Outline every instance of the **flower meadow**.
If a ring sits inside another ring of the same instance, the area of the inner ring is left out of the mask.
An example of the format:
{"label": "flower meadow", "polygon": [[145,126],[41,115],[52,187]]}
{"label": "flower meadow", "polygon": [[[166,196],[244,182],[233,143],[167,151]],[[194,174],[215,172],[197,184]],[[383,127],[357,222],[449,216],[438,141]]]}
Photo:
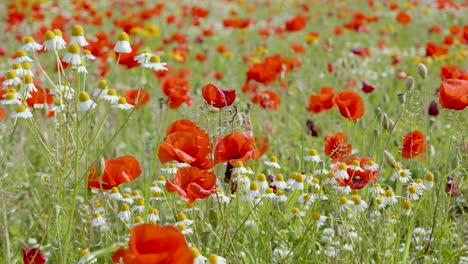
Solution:
{"label": "flower meadow", "polygon": [[468,2],[455,0],[367,1],[276,0],[164,1],[108,1],[86,0],[58,1],[12,0],[1,10],[0,83],[0,263],[129,263],[468,263],[467,189],[468,21]]}

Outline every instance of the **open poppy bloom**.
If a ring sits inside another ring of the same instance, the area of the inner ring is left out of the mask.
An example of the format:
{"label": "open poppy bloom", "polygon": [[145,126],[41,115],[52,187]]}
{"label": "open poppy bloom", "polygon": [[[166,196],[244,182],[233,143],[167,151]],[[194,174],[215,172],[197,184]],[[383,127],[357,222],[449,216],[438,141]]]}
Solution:
{"label": "open poppy bloom", "polygon": [[233,133],[226,136],[221,140],[218,143],[215,149],[215,157],[214,162],[217,163],[227,161],[232,165],[238,160],[245,164],[251,159],[255,159],[255,160],[259,157],[260,153],[254,146],[254,138],[250,132],[243,132],[237,131]]}
{"label": "open poppy bloom", "polygon": [[396,18],[397,21],[401,24],[406,25],[410,23],[411,21],[411,16],[408,14],[404,12],[398,12]]}
{"label": "open poppy bloom", "polygon": [[44,254],[37,248],[23,248],[23,263],[26,264],[42,264],[46,263],[46,259],[47,260]]}
{"label": "open poppy bloom", "polygon": [[[369,182],[373,182],[377,180],[377,177],[379,173],[378,166],[374,169],[369,169],[369,164],[375,164],[373,160],[369,157],[365,157],[361,158],[356,156],[352,156],[345,160],[345,163],[348,165],[346,170],[349,177],[348,179],[344,179],[336,178],[337,181],[340,186],[344,186],[348,185],[353,190],[361,189],[366,186]],[[338,168],[340,163],[338,162],[334,168],[335,172]]]}
{"label": "open poppy bloom", "polygon": [[124,156],[113,159],[109,159],[104,162],[104,170],[101,178],[97,173],[96,165],[91,165],[89,169],[90,173],[88,177],[88,188],[95,188],[110,189],[118,186],[123,183],[132,181],[141,175],[142,171],[140,165],[136,159],[132,156]]}
{"label": "open poppy bloom", "polygon": [[192,121],[185,119],[179,119],[170,124],[167,129],[166,134],[167,135],[168,135],[175,132],[191,132],[199,130],[201,130],[201,129],[197,124]]}
{"label": "open poppy bloom", "polygon": [[188,95],[190,89],[189,84],[185,79],[177,77],[173,77],[167,76],[169,77],[164,78],[161,84],[161,87],[165,95],[169,96],[167,97],[166,104],[172,109],[178,108],[183,102],[190,106],[192,103],[192,99]]}
{"label": "open poppy bloom", "polygon": [[465,109],[468,104],[468,80],[454,79],[446,79],[441,83],[439,90],[439,99],[442,106],[443,107],[448,109],[461,110]]}
{"label": "open poppy bloom", "polygon": [[247,78],[246,82],[251,81],[249,80],[254,80],[265,85],[270,83],[275,82],[280,75],[282,71],[282,66],[286,61],[279,55],[272,55],[274,56],[269,56],[265,58],[262,62],[256,63],[251,64],[248,69],[247,74]]}
{"label": "open poppy bloom", "polygon": [[125,98],[128,103],[134,105],[136,109],[139,109],[144,105],[148,103],[151,97],[149,92],[148,92],[144,89],[129,89],[131,90],[127,90],[123,93]]}
{"label": "open poppy bloom", "polygon": [[311,94],[308,101],[308,111],[311,112],[315,113],[319,113],[323,111],[331,109],[334,105],[333,99],[335,95],[333,88],[334,87],[320,87],[318,95],[314,94]]}
{"label": "open poppy bloom", "polygon": [[252,20],[247,18],[246,19],[238,18],[229,18],[227,19],[223,19],[223,23],[224,27],[241,28],[247,28],[252,22]]}
{"label": "open poppy bloom", "polygon": [[166,190],[169,192],[177,192],[184,201],[188,203],[191,203],[195,201],[195,199],[204,199],[216,192],[216,183],[217,177],[213,172],[209,171],[203,171],[195,167],[184,167],[177,170],[174,180],[166,180]]}
{"label": "open poppy bloom", "polygon": [[352,148],[352,144],[347,144],[347,136],[343,133],[339,132],[335,135],[328,133],[327,135],[324,146],[324,153],[328,156],[334,161],[339,161],[351,153]]}
{"label": "open poppy bloom", "polygon": [[166,263],[183,264],[193,263],[193,255],[188,246],[184,236],[175,226],[169,225],[165,227],[154,224],[140,224],[133,226],[131,234],[128,249],[121,248],[114,253],[112,258],[114,263],[120,263],[121,259],[126,264],[162,264]]}
{"label": "open poppy bloom", "polygon": [[339,108],[341,115],[353,121],[363,116],[364,114],[364,104],[362,99],[360,95],[353,91],[346,91],[338,93],[334,98],[334,101]]}
{"label": "open poppy bloom", "polygon": [[266,109],[277,110],[278,107],[281,101],[280,96],[279,98],[278,94],[271,90],[264,90],[266,91],[259,92],[255,94],[252,98],[252,102],[259,105],[263,108]]}
{"label": "open poppy bloom", "polygon": [[305,27],[307,22],[305,17],[301,15],[296,15],[295,17],[285,22],[285,29],[288,31],[298,31],[304,28]]}
{"label": "open poppy bloom", "polygon": [[208,84],[202,88],[202,95],[207,104],[208,104],[216,108],[222,108],[231,105],[234,101],[236,97],[236,91],[234,90],[224,90],[219,88],[213,84],[210,83]]}
{"label": "open poppy bloom", "polygon": [[432,42],[428,42],[426,46],[426,55],[427,57],[431,56],[435,56],[435,57],[447,54],[448,53],[448,49],[443,47],[441,47],[436,44]]}
{"label": "open poppy bloom", "polygon": [[405,135],[402,142],[401,154],[403,158],[407,159],[411,159],[415,157],[419,156],[423,159],[426,151],[427,145],[425,137],[423,133],[419,131],[414,131]]}
{"label": "open poppy bloom", "polygon": [[164,163],[174,160],[185,163],[203,170],[211,169],[213,165],[211,158],[211,150],[214,148],[207,132],[203,130],[197,130],[189,132],[185,131],[174,132],[166,136],[165,141],[160,144],[158,152],[158,157],[161,162]]}

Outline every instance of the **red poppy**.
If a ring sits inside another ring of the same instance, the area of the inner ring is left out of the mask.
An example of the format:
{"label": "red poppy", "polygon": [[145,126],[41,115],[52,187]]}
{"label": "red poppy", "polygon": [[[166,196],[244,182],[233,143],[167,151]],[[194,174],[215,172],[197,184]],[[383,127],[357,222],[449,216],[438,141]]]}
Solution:
{"label": "red poppy", "polygon": [[440,67],[440,72],[441,78],[442,80],[451,79],[460,79],[467,80],[468,82],[468,71],[464,71],[460,69],[457,65],[444,65]]}
{"label": "red poppy", "polygon": [[255,160],[260,156],[260,152],[254,147],[254,138],[250,132],[243,132],[237,131],[233,133],[226,136],[221,140],[218,143],[215,149],[215,156],[214,161],[216,164],[221,162],[228,161],[232,166],[238,160],[245,164],[251,159]]}
{"label": "red poppy", "polygon": [[439,56],[444,55],[448,53],[448,49],[444,48],[445,47],[440,47],[434,43],[432,42],[428,42],[426,45],[426,56]]}
{"label": "red poppy", "polygon": [[89,169],[90,173],[88,177],[88,188],[95,188],[110,189],[118,186],[123,183],[132,181],[139,177],[142,173],[142,169],[139,164],[135,157],[131,156],[123,156],[113,159],[106,160],[104,163],[104,168],[102,176],[99,176],[95,165],[91,165]]}
{"label": "red poppy", "polygon": [[23,248],[22,253],[23,251],[23,263],[26,264],[42,264],[46,263],[46,259],[47,260],[44,254],[37,248]]}
{"label": "red poppy", "polygon": [[247,81],[254,80],[263,84],[266,85],[273,82],[277,80],[277,79],[281,73],[284,60],[280,55],[270,56],[265,58],[262,62],[258,63],[254,63],[250,65],[247,74]]}
{"label": "red poppy", "polygon": [[175,121],[168,126],[166,133],[166,135],[168,135],[175,132],[191,132],[199,130],[201,130],[199,126],[195,123],[189,120],[185,119],[181,119]]}
{"label": "red poppy", "polygon": [[333,99],[335,95],[333,88],[334,87],[320,87],[318,95],[314,94],[311,94],[308,101],[308,111],[311,112],[315,113],[319,113],[323,111],[331,109],[334,105]]}
{"label": "red poppy", "polygon": [[161,84],[161,87],[165,95],[169,96],[166,101],[166,104],[172,109],[178,108],[183,102],[190,106],[192,103],[192,99],[188,95],[190,89],[189,84],[184,78],[174,77],[169,76],[164,78]]}
{"label": "red poppy", "polygon": [[291,50],[296,53],[299,54],[303,54],[305,51],[305,47],[298,43],[292,43],[291,46]]}
{"label": "red poppy", "polygon": [[347,144],[347,136],[343,133],[339,132],[335,135],[328,133],[327,135],[324,146],[324,151],[325,155],[329,156],[333,161],[339,161],[351,153],[352,148],[352,144]]}
{"label": "red poppy", "polygon": [[281,102],[281,100],[279,96],[274,91],[270,90],[264,90],[266,91],[259,92],[255,94],[252,98],[252,102],[259,105],[263,108],[266,109],[277,110],[278,107]]}
{"label": "red poppy", "polygon": [[223,22],[224,27],[241,28],[245,28],[249,26],[252,22],[252,20],[247,18],[246,19],[238,18],[227,18],[229,19],[224,19]]}
{"label": "red poppy", "polygon": [[[356,156],[348,157],[345,162],[347,165],[357,165],[358,168],[353,169],[352,167],[348,166],[347,172],[350,177],[347,179],[336,179],[340,186],[344,186],[348,185],[353,190],[361,189],[366,186],[369,182],[373,182],[377,180],[377,177],[379,173],[378,169],[370,170],[372,169],[367,169],[366,165],[369,165],[369,162],[373,162],[372,158],[366,157],[361,158]],[[337,163],[336,170],[340,163]]]}
{"label": "red poppy", "polygon": [[362,88],[363,92],[368,93],[370,93],[375,90],[375,86],[365,81],[362,81]]}
{"label": "red poppy", "polygon": [[169,192],[176,192],[180,195],[181,199],[188,203],[191,203],[195,201],[195,199],[204,199],[216,192],[216,183],[217,177],[213,172],[209,171],[203,171],[195,167],[185,167],[177,170],[177,172],[173,181],[166,180],[166,190]]}
{"label": "red poppy", "polygon": [[138,55],[138,52],[139,46],[135,45],[131,45],[131,49],[132,49],[131,53],[119,53],[117,54],[118,58],[120,55],[120,58],[118,62],[119,64],[124,66],[128,69],[131,69],[135,67],[139,66],[139,63],[133,58]]}
{"label": "red poppy", "polygon": [[307,22],[305,17],[301,15],[296,15],[295,17],[285,22],[285,29],[288,31],[298,31],[302,29],[306,26],[306,22]]}
{"label": "red poppy", "polygon": [[345,91],[337,94],[334,98],[334,102],[339,108],[341,115],[353,121],[363,116],[364,114],[364,104],[359,94],[353,91]]}
{"label": "red poppy", "polygon": [[404,12],[398,12],[396,18],[397,21],[401,24],[406,25],[410,23],[411,21],[411,16],[408,14]]}
{"label": "red poppy", "polygon": [[145,264],[149,263],[156,264],[172,263],[177,264],[186,264],[193,263],[193,255],[190,250],[183,234],[175,227],[171,225],[164,227],[160,225],[152,224],[142,224],[133,226],[130,238],[128,249],[121,248],[114,253],[112,258],[114,263],[120,263],[121,259],[125,264]]}
{"label": "red poppy", "polygon": [[0,107],[0,120],[3,119],[5,119],[7,117],[7,113],[5,109],[2,107]]}
{"label": "red poppy", "polygon": [[149,92],[142,88],[143,89],[131,89],[127,90],[124,92],[124,96],[127,102],[128,103],[134,105],[136,109],[140,109],[143,105],[147,104],[150,100],[151,96]]}
{"label": "red poppy", "polygon": [[161,162],[164,163],[174,160],[186,163],[203,170],[211,169],[213,165],[211,158],[211,150],[214,148],[207,132],[203,130],[197,130],[189,132],[185,131],[174,132],[166,136],[165,141],[160,144],[158,152],[158,157]]}
{"label": "red poppy", "polygon": [[28,106],[32,107],[36,104],[48,104],[48,105],[52,104],[53,100],[54,100],[52,95],[51,95],[49,90],[41,88],[36,85],[37,91],[34,91],[30,93],[31,97],[26,100]]}
{"label": "red poppy", "polygon": [[419,156],[423,159],[426,151],[427,145],[424,134],[422,132],[418,131],[414,131],[405,135],[402,142],[401,154],[403,158],[407,159],[411,159],[415,157]]}
{"label": "red poppy", "polygon": [[224,90],[219,88],[215,85],[211,83],[208,84],[202,88],[202,95],[207,104],[208,104],[216,108],[221,108],[229,106],[233,103],[236,97],[236,91],[234,90]]}
{"label": "red poppy", "polygon": [[441,83],[439,90],[439,99],[441,104],[443,108],[458,110],[464,110],[468,104],[468,80],[454,79],[446,79]]}

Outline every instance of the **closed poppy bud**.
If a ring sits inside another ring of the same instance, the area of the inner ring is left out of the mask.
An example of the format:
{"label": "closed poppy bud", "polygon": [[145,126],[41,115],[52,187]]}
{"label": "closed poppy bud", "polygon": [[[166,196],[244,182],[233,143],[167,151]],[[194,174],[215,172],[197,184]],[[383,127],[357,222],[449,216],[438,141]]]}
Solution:
{"label": "closed poppy bud", "polygon": [[424,64],[420,63],[419,63],[417,68],[418,70],[419,75],[424,79],[427,77],[427,68]]}
{"label": "closed poppy bud", "polygon": [[219,88],[213,84],[210,83],[203,87],[202,91],[202,95],[207,104],[208,104],[216,108],[222,108],[231,105],[234,101],[236,97],[236,93],[235,90],[224,90]]}
{"label": "closed poppy bud", "polygon": [[428,114],[431,116],[438,116],[439,114],[439,110],[437,106],[437,103],[434,101],[432,101],[429,106],[428,110]]}
{"label": "closed poppy bud", "polygon": [[373,90],[374,92],[375,86],[365,81],[362,81],[362,90],[366,93],[371,93]]}
{"label": "closed poppy bud", "polygon": [[410,76],[406,79],[405,84],[408,91],[412,90],[414,86],[414,78],[411,76]]}

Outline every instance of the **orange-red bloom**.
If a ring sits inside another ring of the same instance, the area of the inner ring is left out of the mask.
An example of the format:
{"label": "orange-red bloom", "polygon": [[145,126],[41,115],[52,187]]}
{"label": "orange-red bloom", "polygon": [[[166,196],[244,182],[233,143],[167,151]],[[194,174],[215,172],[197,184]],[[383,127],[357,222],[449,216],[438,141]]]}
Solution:
{"label": "orange-red bloom", "polygon": [[246,19],[238,18],[227,18],[229,19],[224,19],[223,22],[224,27],[241,28],[245,28],[249,26],[251,24],[252,20],[247,18]]}
{"label": "orange-red bloom", "polygon": [[174,132],[166,136],[165,141],[160,144],[158,152],[158,157],[161,162],[164,163],[174,160],[185,163],[203,170],[211,169],[213,165],[211,158],[211,150],[214,148],[207,132],[203,130],[197,130],[189,132],[185,131]]}
{"label": "orange-red bloom", "polygon": [[448,49],[443,47],[440,47],[436,44],[432,42],[428,42],[426,46],[426,56],[439,56],[444,55],[448,53]]}
{"label": "orange-red bloom", "polygon": [[397,17],[396,15],[396,20],[401,24],[406,25],[410,23],[411,21],[411,16],[408,14],[404,12],[398,12]]}
{"label": "orange-red bloom", "polygon": [[411,159],[415,157],[419,156],[423,158],[426,151],[427,145],[424,134],[422,132],[418,131],[414,131],[405,135],[402,142],[401,154],[403,158],[407,159]]}
{"label": "orange-red bloom", "polygon": [[199,126],[195,123],[189,120],[185,119],[181,119],[175,121],[168,126],[166,133],[166,135],[168,135],[175,132],[193,132],[199,130],[201,130]]}
{"label": "orange-red bloom", "polygon": [[347,144],[347,136],[343,133],[339,132],[335,135],[328,133],[327,135],[324,146],[324,151],[325,155],[329,156],[333,161],[339,161],[351,153],[352,148],[352,144]]}
{"label": "orange-red bloom", "polygon": [[150,224],[141,224],[133,227],[132,232],[130,236],[129,247],[128,249],[121,248],[115,252],[112,259],[114,263],[120,263],[121,259],[126,264],[164,264],[168,263],[181,264],[188,264],[193,263],[193,255],[188,246],[184,236],[177,228],[171,225],[164,227],[160,225]]}
{"label": "orange-red bloom", "polygon": [[285,22],[285,29],[288,31],[298,31],[302,29],[306,26],[306,22],[307,22],[305,17],[301,15],[296,15],[295,17]]}
{"label": "orange-red bloom", "polygon": [[237,131],[233,133],[226,136],[221,140],[218,143],[215,150],[215,157],[214,162],[217,163],[228,161],[233,165],[238,160],[245,164],[251,159],[256,159],[260,156],[260,152],[254,147],[254,138],[250,132],[243,132]]}
{"label": "orange-red bloom", "polygon": [[266,91],[259,92],[255,94],[252,98],[252,102],[259,105],[263,108],[267,109],[276,110],[281,102],[281,100],[279,96],[274,91],[270,90],[264,90]]}
{"label": "orange-red bloom", "polygon": [[136,109],[139,109],[144,105],[148,103],[151,97],[149,92],[148,92],[144,89],[132,89],[124,91],[124,95],[125,99],[126,99],[127,103],[134,105]]}
{"label": "orange-red bloom", "polygon": [[177,77],[167,76],[169,77],[164,78],[161,84],[161,87],[165,95],[169,96],[166,101],[166,104],[172,109],[178,108],[183,102],[190,106],[192,103],[192,99],[188,95],[190,89],[189,84],[185,79]]}
{"label": "orange-red bloom", "polygon": [[211,105],[216,108],[222,108],[230,105],[234,102],[236,95],[236,94],[235,90],[224,90],[219,88],[213,84],[211,83],[210,83],[203,87],[202,91],[202,95],[207,104]]}
{"label": "orange-red bloom", "polygon": [[340,112],[342,116],[354,121],[364,115],[364,104],[362,99],[360,95],[353,91],[345,91],[337,94],[334,98],[335,103],[339,108]]}
{"label": "orange-red bloom", "polygon": [[46,263],[47,260],[44,254],[37,248],[23,248],[23,264],[42,264]]}
{"label": "orange-red bloom", "polygon": [[331,109],[334,105],[333,99],[335,95],[333,88],[334,87],[320,87],[318,95],[312,93],[309,98],[308,103],[308,111],[311,112],[315,113],[319,113],[323,111]]}
{"label": "orange-red bloom", "polygon": [[439,99],[442,106],[443,107],[448,109],[461,110],[465,109],[468,104],[468,80],[454,79],[446,79],[441,83],[439,90]]}
{"label": "orange-red bloom", "polygon": [[104,166],[104,170],[102,176],[99,176],[95,165],[91,165],[89,169],[90,173],[88,177],[88,188],[95,188],[110,189],[118,186],[123,183],[132,181],[141,175],[142,171],[140,165],[136,159],[132,156],[123,156],[114,159],[110,159],[105,161]]}
{"label": "orange-red bloom", "polygon": [[195,201],[195,199],[204,199],[216,192],[216,183],[217,177],[213,172],[209,171],[203,171],[195,167],[185,167],[177,170],[175,177],[173,181],[167,180],[165,187],[168,192],[177,192],[180,196],[185,202],[190,203]]}
{"label": "orange-red bloom", "polygon": [[[347,179],[342,179],[336,178],[336,179],[340,186],[344,186],[349,185],[351,189],[355,190],[357,189],[361,189],[366,186],[369,182],[373,182],[377,180],[377,177],[379,173],[379,169],[369,169],[365,166],[370,162],[373,162],[372,158],[366,157],[361,158],[356,156],[352,156],[345,160],[345,162],[348,166],[347,168],[347,172],[350,177]],[[354,169],[348,165],[353,165],[357,162],[359,168]],[[336,163],[338,165],[341,163]],[[335,167],[336,170],[338,166]]]}

